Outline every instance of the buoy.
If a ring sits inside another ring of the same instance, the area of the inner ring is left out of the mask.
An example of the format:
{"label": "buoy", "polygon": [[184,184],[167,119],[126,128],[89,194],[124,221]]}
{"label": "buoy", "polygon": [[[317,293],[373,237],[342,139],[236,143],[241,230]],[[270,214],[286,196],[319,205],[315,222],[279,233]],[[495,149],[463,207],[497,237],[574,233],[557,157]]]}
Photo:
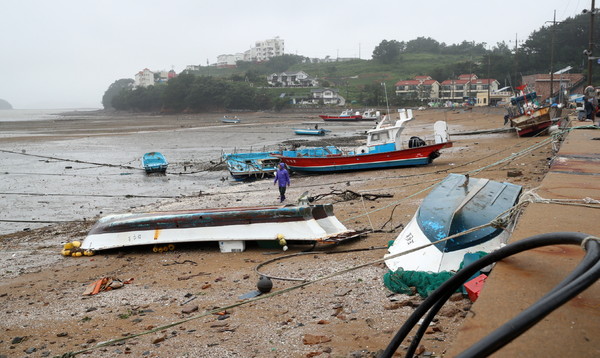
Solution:
{"label": "buoy", "polygon": [[262,293],[267,293],[272,290],[273,285],[272,281],[267,277],[265,276],[261,276],[257,284],[257,289]]}
{"label": "buoy", "polygon": [[73,241],[72,243],[73,247],[78,248],[81,246],[81,242],[77,241]]}

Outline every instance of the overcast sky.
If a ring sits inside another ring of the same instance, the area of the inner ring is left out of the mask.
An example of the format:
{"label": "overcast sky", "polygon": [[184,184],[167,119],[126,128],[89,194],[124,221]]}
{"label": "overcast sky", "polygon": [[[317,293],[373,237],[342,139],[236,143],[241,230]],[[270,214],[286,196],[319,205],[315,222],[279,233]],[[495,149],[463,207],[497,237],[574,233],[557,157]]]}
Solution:
{"label": "overcast sky", "polygon": [[505,0],[406,1],[402,0],[305,0],[301,1],[243,0],[206,1],[202,0],[1,0],[0,8],[0,98],[7,100],[17,109],[100,108],[102,96],[110,84],[121,78],[133,78],[136,72],[145,68],[155,71],[173,69],[178,73],[188,65],[206,65],[207,61],[215,63],[218,55],[245,52],[256,42],[278,36],[285,41],[285,52],[310,57],[358,57],[369,60],[374,48],[383,40],[407,41],[423,36],[450,44],[466,41],[484,42],[491,45],[504,41],[512,47],[517,36],[520,41],[552,19],[556,9],[557,21],[577,15],[592,4],[589,0],[549,0],[539,1]]}

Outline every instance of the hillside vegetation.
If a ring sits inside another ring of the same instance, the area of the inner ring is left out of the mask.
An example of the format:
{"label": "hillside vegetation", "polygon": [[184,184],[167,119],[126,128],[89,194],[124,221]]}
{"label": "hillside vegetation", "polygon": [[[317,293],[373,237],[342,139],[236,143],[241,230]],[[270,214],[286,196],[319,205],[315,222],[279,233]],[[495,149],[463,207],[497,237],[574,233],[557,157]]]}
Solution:
{"label": "hillside vegetation", "polygon": [[[200,66],[198,71],[187,71],[166,83],[144,88],[133,88],[132,80],[124,79],[118,80],[109,87],[103,99],[104,108],[140,111],[201,111],[217,109],[280,109],[290,104],[289,100],[281,97],[282,92],[287,96],[308,97],[312,88],[269,88],[266,81],[267,75],[274,73],[302,71],[319,80],[321,87],[336,88],[347,101],[365,106],[380,106],[385,104],[385,88],[391,105],[410,105],[414,103],[403,103],[394,94],[394,86],[397,81],[411,79],[418,75],[427,75],[440,82],[449,79],[455,79],[461,74],[474,73],[480,78],[492,78],[498,80],[502,86],[520,86],[522,76],[537,73],[547,73],[568,66],[573,66],[572,72],[586,73],[587,59],[581,53],[588,47],[589,15],[584,14],[558,22],[555,28],[544,26],[533,32],[520,48],[511,48],[504,42],[491,47],[486,44],[463,41],[459,44],[446,45],[430,38],[421,37],[409,41],[383,40],[375,49],[370,60],[358,60],[321,62],[299,55],[286,55],[275,57],[264,63],[256,63],[239,61],[236,68],[217,68],[213,66]],[[600,79],[600,66],[595,65],[594,81]],[[594,37],[600,39],[600,27],[596,26]]]}

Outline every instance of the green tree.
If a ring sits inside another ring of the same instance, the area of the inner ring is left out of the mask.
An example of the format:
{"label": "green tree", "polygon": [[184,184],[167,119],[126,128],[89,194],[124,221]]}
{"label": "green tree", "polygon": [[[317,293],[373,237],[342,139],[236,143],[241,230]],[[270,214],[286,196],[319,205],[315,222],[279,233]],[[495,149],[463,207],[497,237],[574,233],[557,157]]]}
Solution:
{"label": "green tree", "polygon": [[383,39],[375,48],[372,55],[372,58],[377,61],[384,64],[390,64],[397,61],[400,57],[400,55],[402,48],[402,44],[395,40],[388,41]]}
{"label": "green tree", "polygon": [[187,108],[186,98],[190,92],[191,87],[195,79],[194,75],[187,73],[183,73],[178,76],[168,81],[167,84],[164,95],[164,106],[166,110],[178,112]]}
{"label": "green tree", "polygon": [[406,43],[405,52],[410,53],[439,53],[442,46],[441,46],[439,42],[429,37],[419,37]]}
{"label": "green tree", "polygon": [[116,81],[111,84],[105,92],[102,98],[102,102],[104,109],[111,109],[115,108],[112,103],[114,97],[120,93],[122,89],[127,89],[132,87],[134,83],[134,79],[124,78]]}

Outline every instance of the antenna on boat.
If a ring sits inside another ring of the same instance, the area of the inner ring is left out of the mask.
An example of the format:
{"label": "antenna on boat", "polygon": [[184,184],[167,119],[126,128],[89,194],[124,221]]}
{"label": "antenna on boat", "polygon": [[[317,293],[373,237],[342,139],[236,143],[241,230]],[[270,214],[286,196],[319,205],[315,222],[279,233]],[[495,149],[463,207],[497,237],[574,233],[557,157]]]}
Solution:
{"label": "antenna on boat", "polygon": [[386,83],[384,82],[380,83],[383,85],[384,89],[385,97],[386,101],[387,115],[390,116],[389,102],[388,101],[387,90]]}

